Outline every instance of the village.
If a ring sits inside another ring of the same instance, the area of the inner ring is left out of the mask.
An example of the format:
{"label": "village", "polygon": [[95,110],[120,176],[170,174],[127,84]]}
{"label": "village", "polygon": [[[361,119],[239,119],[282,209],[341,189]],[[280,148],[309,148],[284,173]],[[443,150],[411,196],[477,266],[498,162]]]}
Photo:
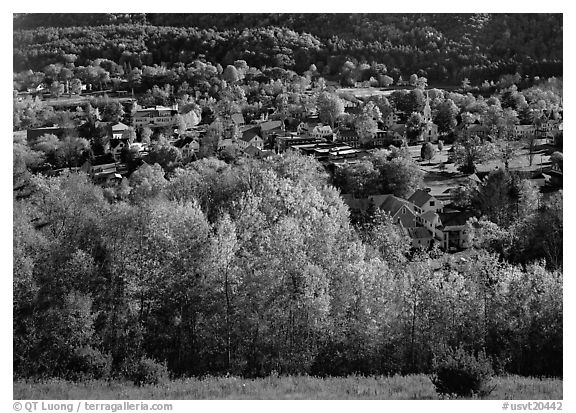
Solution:
{"label": "village", "polygon": [[263,13],[13,13],[12,367],[14,399],[330,399],[468,399],[480,403],[483,399],[520,400],[561,400],[563,396],[563,245],[563,13]]}
{"label": "village", "polygon": [[[262,159],[282,155],[291,151],[315,158],[333,178],[335,171],[357,164],[377,150],[394,147],[407,149],[424,174],[424,185],[403,198],[390,194],[374,194],[360,199],[349,193],[342,193],[342,197],[354,217],[375,210],[387,213],[411,240],[414,248],[430,248],[435,245],[446,251],[460,251],[471,247],[471,230],[468,220],[475,215],[453,204],[453,194],[462,186],[480,185],[489,172],[503,166],[497,162],[488,162],[467,174],[459,172],[453,163],[454,151],[452,144],[446,144],[433,119],[428,90],[423,92],[426,96],[418,129],[409,136],[408,113],[392,109],[383,117],[378,110],[373,119],[376,126],[369,134],[369,139],[363,139],[356,123],[340,121],[348,117],[361,116],[369,106],[374,111],[372,99],[392,92],[359,84],[354,89],[332,89],[330,95],[343,106],[343,113],[330,124],[320,122],[318,106],[307,104],[288,114],[277,106],[262,112],[259,118],[246,122],[242,112],[229,113],[226,137],[219,138],[213,148],[212,157],[225,155],[230,159],[241,157]],[[135,99],[124,99],[133,107],[131,115],[114,122],[97,122],[98,128],[105,128],[107,136],[98,156],[92,156],[79,166],[56,169],[49,168],[43,172],[54,176],[66,170],[84,171],[97,183],[107,187],[119,186],[123,179],[146,162],[150,151],[160,144],[147,138],[142,139],[144,129],[163,133],[162,144],[169,146],[181,166],[198,159],[210,125],[200,122],[200,111],[189,108],[178,108],[178,104],[167,106],[140,107]],[[549,193],[562,188],[562,173],[561,162],[551,160],[551,155],[561,143],[563,125],[561,119],[549,119],[543,111],[541,118],[530,124],[514,124],[507,139],[524,144],[521,149],[529,151],[530,167],[523,161],[511,168],[520,172],[542,192]],[[497,127],[488,125],[477,119],[473,122],[459,122],[450,140],[477,138],[485,140],[498,133]],[[29,143],[48,134],[60,137],[74,135],[77,131],[56,126],[27,129],[26,136]],[[432,147],[432,152],[424,162],[422,148],[427,145]],[[318,92],[308,89],[303,96],[318,98]],[[538,161],[534,166],[531,162],[537,153]]]}

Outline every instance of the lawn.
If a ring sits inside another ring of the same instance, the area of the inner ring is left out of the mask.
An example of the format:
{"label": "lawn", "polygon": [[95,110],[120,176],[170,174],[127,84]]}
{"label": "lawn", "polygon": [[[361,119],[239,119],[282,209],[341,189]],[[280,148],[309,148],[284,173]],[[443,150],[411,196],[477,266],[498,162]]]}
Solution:
{"label": "lawn", "polygon": [[[212,399],[302,399],[306,400],[349,399],[408,400],[440,399],[427,375],[414,375],[398,376],[380,376],[363,377],[361,376],[320,378],[307,376],[288,376],[247,379],[232,377],[210,377],[202,379],[190,378],[170,381],[162,385],[138,387],[129,382],[111,381],[97,381],[71,382],[62,380],[32,381],[15,381],[13,385],[13,396],[15,400],[74,400],[78,399],[117,400],[127,399],[138,400],[189,400]],[[514,376],[493,378],[490,386],[495,388],[485,399],[534,400],[559,400],[563,398],[562,379],[543,379]]]}
{"label": "lawn", "polygon": [[[436,145],[434,145],[436,152],[434,157],[430,162],[421,159],[420,155],[421,145],[409,146],[410,154],[414,160],[425,174],[423,180],[425,186],[431,189],[430,193],[435,196],[442,195],[445,190],[463,185],[467,180],[467,175],[458,171],[453,163],[447,163],[448,159],[449,151],[453,145],[445,145],[442,151],[438,151]],[[533,163],[531,167],[529,163],[528,150],[524,148],[519,150],[514,158],[509,161],[509,170],[526,171],[535,171],[542,167],[546,168],[550,166],[550,153],[554,150],[547,146],[537,147],[533,159]],[[505,167],[503,163],[500,159],[495,159],[476,166],[479,172],[486,172]]]}

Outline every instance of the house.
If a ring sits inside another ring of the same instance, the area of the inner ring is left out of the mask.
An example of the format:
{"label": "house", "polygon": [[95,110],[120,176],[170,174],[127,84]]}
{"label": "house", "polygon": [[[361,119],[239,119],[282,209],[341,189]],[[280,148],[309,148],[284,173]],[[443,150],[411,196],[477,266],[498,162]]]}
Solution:
{"label": "house", "polygon": [[[381,210],[390,214],[394,223],[399,224],[406,229],[416,226],[416,212],[413,204],[405,200],[392,195],[386,195],[386,197],[378,207]],[[377,195],[373,197],[375,205],[378,205],[379,199]]]}
{"label": "house", "polygon": [[562,188],[563,186],[563,172],[551,169],[543,173],[543,174],[546,178],[546,184],[551,187],[556,188]]}
{"label": "house", "polygon": [[422,248],[426,249],[431,247],[434,241],[434,238],[430,231],[425,228],[421,227],[413,227],[408,229],[408,234],[412,240],[412,247],[417,248]]}
{"label": "house", "polygon": [[396,124],[388,128],[387,133],[386,131],[388,140],[392,141],[393,142],[404,142],[404,141],[406,137],[406,125],[404,124]]}
{"label": "house", "polygon": [[112,158],[109,154],[103,156],[97,157],[92,161],[87,161],[81,166],[80,170],[86,173],[96,182],[110,184],[116,181],[121,181],[122,176],[119,172],[117,163]]}
{"label": "house", "polygon": [[535,173],[529,178],[532,183],[536,186],[540,188],[546,185],[547,177],[549,180],[549,176],[540,171],[538,171]]}
{"label": "house", "polygon": [[333,131],[331,127],[329,125],[325,125],[319,124],[312,129],[311,135],[316,138],[318,139],[323,138],[328,140],[332,140],[333,135]]}
{"label": "house", "polygon": [[318,139],[314,137],[310,136],[298,136],[290,135],[288,136],[284,136],[276,137],[275,142],[275,148],[278,153],[282,153],[292,146],[297,145],[313,144],[313,145],[325,142],[323,139]]}
{"label": "house", "polygon": [[43,135],[47,135],[51,134],[56,136],[61,139],[66,133],[73,132],[75,129],[68,128],[64,128],[56,126],[51,127],[33,128],[27,129],[26,134],[27,132],[27,141],[32,142]]}
{"label": "house", "polygon": [[199,145],[198,141],[191,137],[187,136],[182,138],[174,143],[173,145],[181,151],[183,158],[187,158],[192,156],[199,151]]}
{"label": "house", "polygon": [[270,136],[274,134],[278,135],[284,133],[284,123],[280,120],[273,120],[271,121],[266,121],[259,124],[260,128],[260,133],[263,140],[267,140]]}
{"label": "house", "polygon": [[519,139],[527,139],[535,136],[535,129],[534,125],[523,125],[517,124],[519,125],[514,125],[514,133],[516,138]]}
{"label": "house", "polygon": [[385,128],[390,128],[397,124],[399,124],[398,123],[400,119],[397,113],[390,111],[386,116],[382,118],[382,123]]}
{"label": "house", "polygon": [[109,139],[113,140],[116,139],[123,139],[124,133],[125,131],[129,129],[129,126],[121,122],[114,122],[116,123],[109,124],[107,130],[108,135]]}
{"label": "house", "polygon": [[146,126],[151,128],[164,127],[170,127],[175,125],[178,113],[178,105],[171,106],[173,107],[156,106],[149,108],[140,109],[133,115],[133,125],[137,128],[141,128]]}
{"label": "house", "polygon": [[354,148],[358,148],[360,145],[359,141],[359,137],[356,131],[352,129],[344,128],[339,128],[336,132],[335,141],[344,143]]}
{"label": "house", "polygon": [[238,146],[243,150],[247,148],[248,146],[252,145],[259,149],[263,149],[264,145],[264,141],[258,134],[258,128],[252,128],[243,132],[241,137],[237,141]]}
{"label": "house", "polygon": [[420,189],[417,189],[407,200],[416,206],[416,212],[419,213],[430,211],[436,212],[442,209],[443,205],[441,201],[430,195],[430,193]]}
{"label": "house", "polygon": [[296,130],[299,136],[300,135],[311,134],[312,130],[318,125],[321,125],[318,116],[309,116],[303,120],[298,126]]}
{"label": "house", "polygon": [[[440,219],[439,215],[435,212],[430,210],[425,212],[421,214],[417,217],[417,223],[425,228],[431,232],[431,233],[436,234],[436,229],[439,225]],[[441,234],[439,232],[437,237],[442,238]]]}
{"label": "house", "polygon": [[130,144],[127,139],[112,139],[114,140],[110,140],[109,150],[113,157],[116,162],[120,162],[121,158],[121,154],[122,152],[125,148],[129,148]]}
{"label": "house", "polygon": [[454,210],[450,210],[439,214],[439,224],[437,228],[437,233],[442,233],[441,244],[442,248],[449,251],[456,249],[465,249],[471,247],[471,230],[467,224],[467,221],[474,215],[470,212],[465,212]]}
{"label": "house", "polygon": [[237,145],[237,141],[229,138],[225,139],[223,139],[219,141],[218,148],[218,150],[221,150],[231,146],[239,146],[241,145]]}
{"label": "house", "polygon": [[457,129],[457,134],[462,137],[467,138],[477,136],[483,139],[487,138],[490,133],[490,128],[477,122],[471,124],[461,124]]}

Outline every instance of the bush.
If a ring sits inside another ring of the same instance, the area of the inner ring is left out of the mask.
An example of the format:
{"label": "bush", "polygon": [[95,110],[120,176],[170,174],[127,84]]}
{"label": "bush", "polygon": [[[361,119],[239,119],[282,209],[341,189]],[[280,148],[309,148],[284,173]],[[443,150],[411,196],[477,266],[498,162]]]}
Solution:
{"label": "bush", "polygon": [[140,386],[148,384],[155,385],[165,382],[168,378],[168,371],[167,366],[163,363],[159,363],[155,360],[143,357],[138,360],[127,361],[124,365],[123,370],[124,376],[128,379],[134,382],[134,384]]}
{"label": "bush", "polygon": [[438,393],[449,395],[453,394],[460,396],[483,395],[487,393],[487,385],[493,373],[492,367],[490,361],[483,352],[479,353],[477,357],[461,348],[455,349],[451,349],[434,355],[432,381]]}
{"label": "bush", "polygon": [[95,379],[101,379],[108,378],[111,371],[112,359],[109,354],[103,354],[98,350],[88,346],[84,346],[76,350],[76,351],[72,358],[68,367],[71,378],[76,379],[84,378]]}

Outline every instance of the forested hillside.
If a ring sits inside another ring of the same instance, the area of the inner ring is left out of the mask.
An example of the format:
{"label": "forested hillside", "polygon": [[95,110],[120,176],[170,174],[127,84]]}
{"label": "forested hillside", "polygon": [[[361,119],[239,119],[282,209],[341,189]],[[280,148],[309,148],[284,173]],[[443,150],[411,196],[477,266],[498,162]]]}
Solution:
{"label": "forested hillside", "polygon": [[131,67],[145,65],[187,63],[202,56],[211,63],[225,65],[244,59],[250,66],[266,66],[294,70],[300,74],[314,64],[326,78],[338,78],[342,73],[342,66],[350,60],[357,65],[368,64],[372,70],[364,72],[365,79],[383,74],[408,77],[414,72],[432,82],[459,82],[466,77],[472,81],[495,80],[503,74],[518,72],[530,76],[558,76],[562,74],[562,44],[563,20],[560,14],[274,14],[129,14],[73,15],[28,14],[14,16],[14,71],[39,70],[52,63],[66,63],[66,55],[77,55],[76,65],[87,65],[90,59],[105,58],[119,63],[130,62]]}

